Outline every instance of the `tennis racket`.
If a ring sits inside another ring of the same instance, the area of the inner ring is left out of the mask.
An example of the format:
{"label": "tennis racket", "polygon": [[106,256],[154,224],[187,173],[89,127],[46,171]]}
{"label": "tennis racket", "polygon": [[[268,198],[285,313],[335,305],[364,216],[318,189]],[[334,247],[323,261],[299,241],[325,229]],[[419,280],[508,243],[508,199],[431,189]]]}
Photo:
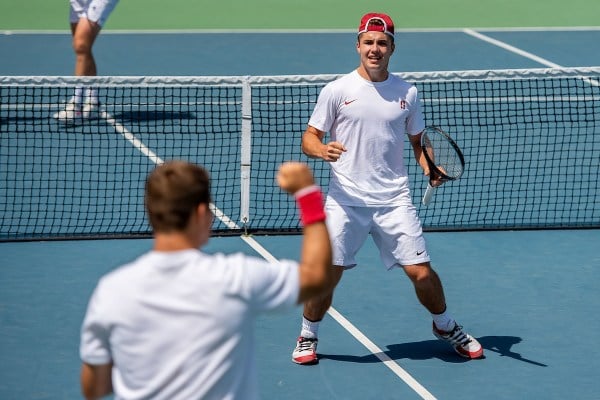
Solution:
{"label": "tennis racket", "polygon": [[421,138],[421,147],[430,169],[429,180],[425,193],[422,200],[422,204],[426,206],[430,204],[436,188],[445,182],[456,180],[461,176],[464,170],[465,163],[463,155],[459,147],[448,134],[438,127],[430,126],[423,131]]}

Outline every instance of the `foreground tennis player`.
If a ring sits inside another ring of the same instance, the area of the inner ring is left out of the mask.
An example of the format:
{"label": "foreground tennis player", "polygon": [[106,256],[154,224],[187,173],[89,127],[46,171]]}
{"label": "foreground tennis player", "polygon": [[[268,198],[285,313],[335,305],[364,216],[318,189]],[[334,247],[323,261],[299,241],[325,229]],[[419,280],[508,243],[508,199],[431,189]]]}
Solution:
{"label": "foreground tennis player", "polygon": [[258,397],[254,350],[254,319],[263,312],[290,308],[331,289],[331,246],[324,221],[323,198],[308,167],[300,163],[286,163],[281,166],[277,177],[280,187],[296,197],[303,225],[303,238],[300,262],[291,261],[269,262],[241,254],[227,255],[222,254],[208,255],[199,250],[209,239],[213,218],[209,204],[211,200],[208,173],[200,167],[183,161],[174,161],[159,166],[147,178],[145,196],[147,212],[154,231],[154,246],[150,252],[102,277],[91,297],[81,331],[80,355],[82,359],[81,382],[83,395],[90,400],[113,392],[120,399],[254,399]]}
{"label": "foreground tennis player", "polygon": [[[388,64],[395,47],[393,22],[387,14],[369,13],[361,18],[358,33],[357,50],[360,60],[358,69],[323,87],[302,139],[302,150],[308,156],[330,162],[332,173],[326,202],[327,224],[333,244],[334,283],[339,283],[344,270],[356,267],[355,255],[370,233],[380,252],[385,268],[401,267],[412,282],[419,301],[433,316],[433,334],[440,339],[449,342],[457,353],[466,358],[479,358],[483,356],[481,344],[458,325],[448,311],[441,281],[431,266],[419,218],[411,199],[407,171],[403,157],[405,136],[409,138],[416,158],[427,176],[430,170],[420,148],[421,133],[425,127],[416,87],[389,73]],[[317,349],[319,323],[332,303],[332,292],[325,296],[305,303],[301,332],[292,356],[293,361],[299,364],[312,364],[318,362]],[[331,134],[331,142],[323,143],[326,131]]]}

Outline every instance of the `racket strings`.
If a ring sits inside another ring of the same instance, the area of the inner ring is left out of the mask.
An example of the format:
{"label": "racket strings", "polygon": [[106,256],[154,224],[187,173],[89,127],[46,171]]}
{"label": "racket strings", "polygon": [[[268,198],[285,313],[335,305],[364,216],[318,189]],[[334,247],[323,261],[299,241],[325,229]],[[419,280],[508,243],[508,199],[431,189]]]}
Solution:
{"label": "racket strings", "polygon": [[437,133],[436,135],[428,135],[426,142],[427,146],[426,150],[429,156],[434,162],[437,168],[447,176],[454,179],[460,177],[463,172],[463,164],[458,154],[453,146],[447,139]]}

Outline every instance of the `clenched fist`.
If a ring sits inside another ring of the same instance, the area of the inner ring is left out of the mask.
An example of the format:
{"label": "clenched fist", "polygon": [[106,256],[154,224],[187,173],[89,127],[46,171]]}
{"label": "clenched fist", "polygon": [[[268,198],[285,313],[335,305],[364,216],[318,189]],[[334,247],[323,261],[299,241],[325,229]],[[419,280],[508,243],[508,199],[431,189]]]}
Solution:
{"label": "clenched fist", "polygon": [[312,172],[307,164],[299,162],[285,162],[280,167],[277,176],[277,181],[281,189],[291,194],[295,193],[299,190],[309,186],[314,185],[314,178]]}

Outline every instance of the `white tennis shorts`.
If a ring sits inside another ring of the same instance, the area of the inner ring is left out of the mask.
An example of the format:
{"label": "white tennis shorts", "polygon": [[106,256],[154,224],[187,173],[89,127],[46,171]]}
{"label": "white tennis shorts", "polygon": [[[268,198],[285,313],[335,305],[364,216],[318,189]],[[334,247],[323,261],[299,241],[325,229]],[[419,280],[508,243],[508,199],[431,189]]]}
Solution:
{"label": "white tennis shorts", "polygon": [[412,265],[431,261],[428,254],[420,220],[414,206],[366,207],[340,205],[328,196],[325,207],[327,216],[326,222],[332,243],[333,253],[333,264],[349,269],[356,266],[355,256],[366,240],[369,232],[379,250],[381,259],[384,265],[388,269],[398,266]]}
{"label": "white tennis shorts", "polygon": [[70,22],[74,23],[78,22],[80,18],[85,18],[102,26],[103,26],[110,14],[116,6],[119,0],[70,0]]}

